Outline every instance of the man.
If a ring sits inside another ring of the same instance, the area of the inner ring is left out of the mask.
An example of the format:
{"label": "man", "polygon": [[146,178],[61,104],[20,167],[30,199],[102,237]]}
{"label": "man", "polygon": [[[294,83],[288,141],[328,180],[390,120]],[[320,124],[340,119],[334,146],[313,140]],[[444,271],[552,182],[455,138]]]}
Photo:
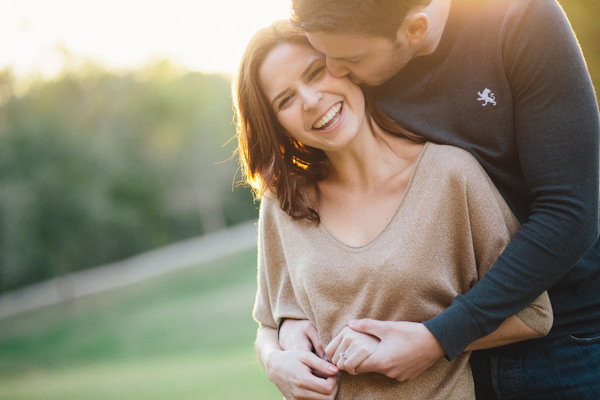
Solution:
{"label": "man", "polygon": [[[592,399],[600,393],[600,244],[598,240],[598,157],[599,117],[594,92],[580,49],[563,11],[555,0],[292,0],[293,20],[304,29],[314,47],[326,55],[329,72],[338,77],[346,76],[368,88],[384,111],[412,130],[433,141],[460,146],[471,152],[482,164],[522,223],[522,228],[485,277],[466,294],[458,297],[444,313],[424,323],[387,323],[365,320],[351,322],[352,329],[379,337],[386,352],[376,353],[358,368],[358,372],[375,371],[404,381],[418,375],[443,355],[452,360],[473,341],[495,330],[502,320],[524,308],[544,290],[549,290],[556,320],[548,337],[473,354],[472,363],[479,398]],[[284,348],[309,328],[282,321],[281,342]]]}

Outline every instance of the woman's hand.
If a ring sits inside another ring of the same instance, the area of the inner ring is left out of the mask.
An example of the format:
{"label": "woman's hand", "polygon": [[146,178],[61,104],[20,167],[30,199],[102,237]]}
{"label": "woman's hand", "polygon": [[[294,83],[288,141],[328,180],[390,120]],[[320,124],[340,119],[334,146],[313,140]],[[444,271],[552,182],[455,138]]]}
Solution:
{"label": "woman's hand", "polygon": [[[337,377],[336,373],[332,373],[331,367],[335,368],[333,365],[321,359],[311,352],[303,351],[295,351],[272,351],[265,363],[265,368],[268,377],[277,387],[287,400],[334,400],[338,387]],[[321,376],[325,376],[325,370],[329,374],[325,377],[316,376],[312,371],[319,371]]]}
{"label": "woman's hand", "polygon": [[346,326],[329,344],[325,350],[326,354],[333,364],[337,365],[340,370],[344,370],[352,375],[358,374],[357,369],[376,349],[379,343],[379,339],[373,336],[355,331]]}
{"label": "woman's hand", "polygon": [[313,351],[320,357],[324,359],[325,357],[325,352],[318,335],[318,333],[311,321],[307,320],[286,319],[280,326],[279,335],[279,344],[283,350],[296,350]]}
{"label": "woman's hand", "polygon": [[277,330],[269,327],[261,327],[258,332],[255,345],[258,356],[264,367],[268,377],[288,400],[334,400],[338,388],[337,375],[339,371],[336,366],[320,358],[310,351],[302,350],[283,351],[278,343]]}

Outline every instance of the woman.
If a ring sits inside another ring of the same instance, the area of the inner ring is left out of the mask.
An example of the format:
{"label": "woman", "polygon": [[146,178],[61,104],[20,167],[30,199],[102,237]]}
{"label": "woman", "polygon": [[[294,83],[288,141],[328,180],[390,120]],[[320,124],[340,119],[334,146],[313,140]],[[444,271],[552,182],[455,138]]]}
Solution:
{"label": "woman", "polygon": [[[456,295],[466,292],[484,274],[518,227],[517,221],[478,163],[465,151],[451,147],[425,143],[384,116],[365,97],[360,89],[346,78],[336,79],[327,72],[324,57],[312,48],[303,34],[284,21],[258,32],[251,40],[242,59],[235,87],[238,122],[239,153],[244,176],[262,200],[259,223],[259,282],[254,315],[260,326],[256,342],[257,353],[269,376],[286,398],[338,399],[392,399],[475,398],[467,353],[450,362],[443,359],[414,379],[402,383],[377,371],[357,374],[356,368],[381,348],[376,337],[352,331],[346,326],[351,319],[370,318],[383,321],[422,321],[432,317],[448,306]],[[542,336],[550,329],[552,318],[548,298],[544,295],[516,316],[510,317],[495,333],[472,344],[472,349]],[[278,322],[284,318],[309,320],[317,328],[319,342],[329,346],[335,366],[307,351],[281,351],[277,336]]]}

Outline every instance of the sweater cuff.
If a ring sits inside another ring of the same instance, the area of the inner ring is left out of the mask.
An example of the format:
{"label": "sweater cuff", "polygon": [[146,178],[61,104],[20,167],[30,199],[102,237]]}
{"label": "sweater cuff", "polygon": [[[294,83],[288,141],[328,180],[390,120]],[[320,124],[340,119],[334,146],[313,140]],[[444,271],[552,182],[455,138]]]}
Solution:
{"label": "sweater cuff", "polygon": [[281,318],[279,321],[277,328],[277,338],[279,342],[281,328],[286,319],[287,318]]}
{"label": "sweater cuff", "polygon": [[443,348],[448,360],[452,360],[464,352],[465,348],[474,341],[484,336],[481,331],[477,322],[462,301],[460,294],[455,299],[450,306],[440,314],[429,320],[424,322],[424,324],[436,338]]}

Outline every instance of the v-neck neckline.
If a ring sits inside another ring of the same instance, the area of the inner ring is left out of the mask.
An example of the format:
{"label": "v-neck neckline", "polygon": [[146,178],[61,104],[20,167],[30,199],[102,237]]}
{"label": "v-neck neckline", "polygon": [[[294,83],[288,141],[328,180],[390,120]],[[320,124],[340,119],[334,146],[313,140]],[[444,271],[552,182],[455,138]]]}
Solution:
{"label": "v-neck neckline", "polygon": [[398,205],[392,214],[391,217],[381,231],[372,239],[361,245],[352,245],[348,244],[333,234],[322,221],[319,224],[318,229],[330,239],[345,248],[351,250],[362,250],[371,246],[379,240],[389,228],[397,217],[405,202],[407,197],[410,195],[414,182],[415,178],[417,175],[423,158],[429,147],[430,142],[426,142],[417,159],[406,188]]}

